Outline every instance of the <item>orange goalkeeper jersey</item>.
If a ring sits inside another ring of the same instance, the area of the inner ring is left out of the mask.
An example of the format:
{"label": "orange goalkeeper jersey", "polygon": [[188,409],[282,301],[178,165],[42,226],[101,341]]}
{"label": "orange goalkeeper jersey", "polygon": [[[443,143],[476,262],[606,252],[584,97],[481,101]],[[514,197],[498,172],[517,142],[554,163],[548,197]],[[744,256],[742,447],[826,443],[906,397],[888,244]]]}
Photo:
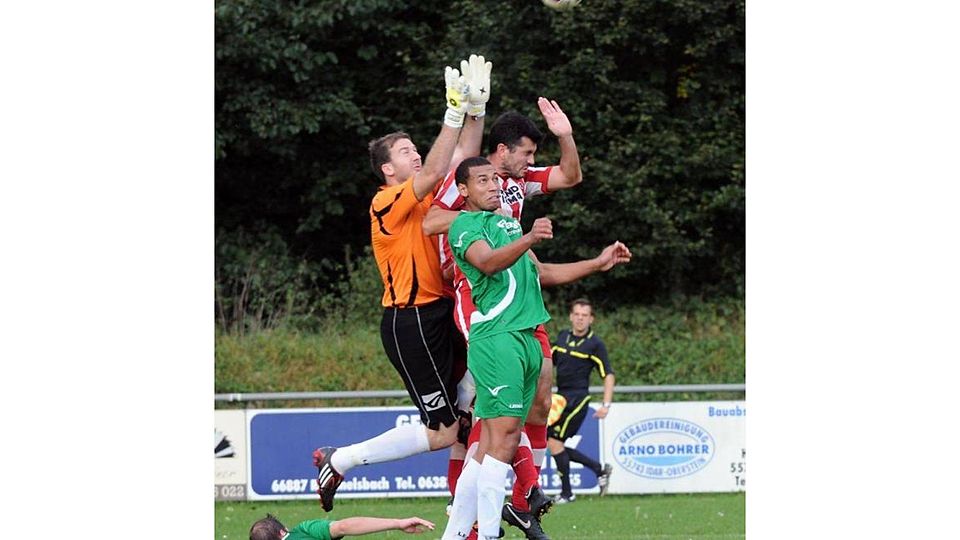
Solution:
{"label": "orange goalkeeper jersey", "polygon": [[421,202],[416,200],[411,177],[401,184],[393,186],[382,186],[373,199],[370,209],[372,247],[384,286],[382,305],[386,307],[407,307],[423,305],[438,299],[443,295],[442,277],[439,260],[439,252],[436,240],[424,234],[422,230],[422,222],[433,201],[434,193],[428,193]]}

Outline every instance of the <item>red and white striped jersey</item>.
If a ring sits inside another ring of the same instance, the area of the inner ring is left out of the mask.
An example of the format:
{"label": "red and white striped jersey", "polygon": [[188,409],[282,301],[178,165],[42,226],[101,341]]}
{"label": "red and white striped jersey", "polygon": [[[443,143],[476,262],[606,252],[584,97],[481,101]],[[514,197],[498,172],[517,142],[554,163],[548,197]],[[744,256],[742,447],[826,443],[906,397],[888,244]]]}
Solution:
{"label": "red and white striped jersey", "polygon": [[[521,218],[525,198],[549,193],[548,188],[548,178],[553,167],[536,167],[530,166],[522,178],[506,177],[496,174],[500,184],[501,208],[517,220]],[[475,310],[472,300],[470,286],[462,272],[454,264],[446,234],[438,235],[441,269],[454,265],[453,295],[455,306],[454,316],[456,325],[468,341],[470,316]],[[440,185],[436,193],[432,204],[447,210],[461,210],[466,202],[457,188],[455,177],[455,170],[451,170]],[[445,286],[444,293],[450,293],[449,288]]]}

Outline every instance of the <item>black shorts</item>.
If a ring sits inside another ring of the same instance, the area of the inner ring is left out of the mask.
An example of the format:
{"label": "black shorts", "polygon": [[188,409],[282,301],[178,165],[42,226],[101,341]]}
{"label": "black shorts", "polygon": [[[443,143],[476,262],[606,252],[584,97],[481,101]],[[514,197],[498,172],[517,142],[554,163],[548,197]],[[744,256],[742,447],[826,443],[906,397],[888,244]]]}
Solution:
{"label": "black shorts", "polygon": [[564,396],[567,400],[567,404],[556,422],[550,426],[548,433],[549,437],[557,440],[564,441],[576,434],[580,428],[589,410],[588,404],[591,399],[589,395],[586,396],[578,395],[576,396]]}
{"label": "black shorts", "polygon": [[453,379],[454,338],[457,331],[453,324],[452,312],[453,304],[451,300],[444,298],[425,305],[403,308],[385,307],[381,324],[381,339],[387,355],[404,382],[409,395],[420,412],[421,421],[430,429],[437,430],[441,425],[448,426],[457,421],[456,404],[457,397],[456,383]]}

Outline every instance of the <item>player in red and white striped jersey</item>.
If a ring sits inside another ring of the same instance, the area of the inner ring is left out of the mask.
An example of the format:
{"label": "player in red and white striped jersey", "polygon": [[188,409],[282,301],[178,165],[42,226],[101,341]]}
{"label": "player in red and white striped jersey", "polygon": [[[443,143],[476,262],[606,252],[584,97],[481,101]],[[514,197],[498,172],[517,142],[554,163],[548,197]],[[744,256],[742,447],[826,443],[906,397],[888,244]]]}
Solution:
{"label": "player in red and white striped jersey", "polygon": [[[497,170],[497,177],[501,184],[501,213],[520,219],[525,199],[578,185],[582,178],[579,156],[572,134],[572,127],[567,117],[556,102],[540,97],[537,103],[550,130],[558,139],[561,150],[560,165],[544,167],[534,166],[534,155],[544,135],[530,119],[515,112],[504,113],[493,124],[487,141],[489,152],[487,158]],[[432,207],[425,218],[423,228],[426,233],[437,236],[441,253],[441,264],[446,276],[453,272],[453,287],[461,293],[458,298],[464,302],[462,316],[456,316],[458,328],[469,337],[469,316],[474,309],[469,297],[469,285],[453,264],[445,234],[458,211],[463,207],[464,199],[457,189],[452,169],[437,189]],[[549,351],[549,343],[545,343],[545,350]],[[544,403],[548,413],[549,405]]]}
{"label": "player in red and white striped jersey", "polygon": [[[534,167],[536,151],[543,138],[543,134],[530,119],[515,112],[503,113],[493,124],[487,139],[488,151],[487,159],[494,165],[501,188],[501,213],[520,219],[525,199],[578,185],[582,179],[579,157],[569,119],[556,102],[540,97],[537,103],[549,130],[558,138],[561,154],[559,165],[544,167]],[[455,306],[454,318],[457,326],[469,341],[469,318],[475,310],[470,293],[470,284],[453,262],[446,236],[449,226],[464,204],[464,199],[457,188],[454,171],[450,171],[435,193],[434,201],[423,222],[423,229],[426,234],[439,235],[441,264],[445,278],[453,280]],[[546,449],[546,421],[550,406],[552,377],[551,344],[542,324],[537,330],[537,337],[542,346],[544,357],[536,396],[524,429],[530,440],[537,472],[542,464]],[[525,497],[531,486],[517,481],[514,491],[513,504],[522,510],[527,510]],[[455,489],[456,474],[452,463],[449,478],[451,490]],[[461,399],[468,394],[460,390]]]}

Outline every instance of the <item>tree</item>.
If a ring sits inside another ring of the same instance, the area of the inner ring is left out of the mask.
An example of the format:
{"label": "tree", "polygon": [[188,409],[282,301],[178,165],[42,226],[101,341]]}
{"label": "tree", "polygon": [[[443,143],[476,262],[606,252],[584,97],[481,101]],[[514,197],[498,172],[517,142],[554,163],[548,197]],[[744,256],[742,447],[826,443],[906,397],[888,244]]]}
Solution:
{"label": "tree", "polygon": [[[543,124],[534,102],[540,94],[557,100],[572,119],[586,177],[579,188],[530,201],[525,221],[547,213],[555,219],[557,236],[538,250],[543,260],[560,261],[594,255],[599,246],[618,238],[632,246],[636,263],[583,283],[571,291],[600,295],[614,289],[620,302],[647,300],[664,294],[716,292],[742,294],[744,249],[744,3],[730,0],[588,1],[569,13],[556,13],[535,2],[476,2],[459,5],[436,1],[334,0],[310,4],[272,0],[219,0],[216,5],[216,222],[226,243],[234,230],[277,230],[295,257],[315,262],[342,260],[345,246],[358,254],[369,241],[367,209],[376,185],[365,153],[367,140],[395,130],[408,131],[422,151],[428,148],[439,128],[443,110],[443,68],[476,51],[494,62],[490,118],[514,108]],[[549,136],[537,156],[541,164],[557,160],[557,146]]]}

